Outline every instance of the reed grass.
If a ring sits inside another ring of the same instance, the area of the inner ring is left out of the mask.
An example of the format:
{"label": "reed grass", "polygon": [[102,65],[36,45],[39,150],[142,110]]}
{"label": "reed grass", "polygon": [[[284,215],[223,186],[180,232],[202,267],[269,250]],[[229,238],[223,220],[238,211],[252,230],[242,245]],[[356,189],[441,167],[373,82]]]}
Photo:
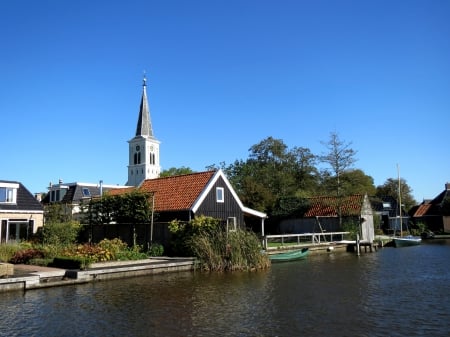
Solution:
{"label": "reed grass", "polygon": [[188,244],[195,256],[199,259],[201,268],[208,271],[235,271],[239,270],[244,271],[262,269],[270,267],[270,261],[267,256],[261,252],[261,246],[258,238],[255,233],[248,231],[239,229],[234,232],[227,232],[219,227],[214,229],[197,233],[191,237]]}
{"label": "reed grass", "polygon": [[0,262],[9,262],[11,258],[15,255],[15,253],[21,249],[21,245],[18,243],[14,242],[12,243],[4,243],[0,244]]}

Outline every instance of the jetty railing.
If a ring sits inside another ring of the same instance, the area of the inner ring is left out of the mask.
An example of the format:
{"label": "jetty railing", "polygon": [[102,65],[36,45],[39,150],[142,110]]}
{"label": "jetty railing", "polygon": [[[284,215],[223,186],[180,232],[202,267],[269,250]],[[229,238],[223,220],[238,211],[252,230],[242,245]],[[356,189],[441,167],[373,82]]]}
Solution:
{"label": "jetty railing", "polygon": [[265,235],[263,239],[263,245],[265,250],[269,248],[269,242],[278,242],[281,246],[290,245],[318,245],[332,242],[341,241],[344,239],[344,235],[350,234],[350,232],[323,232],[319,233],[313,233],[291,234]]}

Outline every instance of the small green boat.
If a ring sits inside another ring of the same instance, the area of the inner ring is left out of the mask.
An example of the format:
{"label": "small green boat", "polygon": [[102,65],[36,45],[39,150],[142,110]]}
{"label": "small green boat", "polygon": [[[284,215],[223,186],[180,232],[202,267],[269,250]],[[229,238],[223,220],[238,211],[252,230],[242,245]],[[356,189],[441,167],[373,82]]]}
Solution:
{"label": "small green boat", "polygon": [[309,253],[309,248],[302,248],[304,249],[284,253],[280,253],[272,254],[269,255],[269,259],[274,262],[279,262],[292,261],[305,258]]}
{"label": "small green boat", "polygon": [[409,235],[401,237],[394,237],[393,239],[395,248],[396,247],[403,247],[420,245],[422,240],[421,237],[420,237]]}

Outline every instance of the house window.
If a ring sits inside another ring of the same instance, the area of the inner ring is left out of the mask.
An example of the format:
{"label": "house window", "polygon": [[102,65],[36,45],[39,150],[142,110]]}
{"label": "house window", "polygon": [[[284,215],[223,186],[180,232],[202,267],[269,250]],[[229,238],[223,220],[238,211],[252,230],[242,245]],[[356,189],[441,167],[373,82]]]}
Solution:
{"label": "house window", "polygon": [[222,187],[217,187],[216,190],[216,201],[222,203],[224,202],[224,188]]}
{"label": "house window", "polygon": [[91,196],[90,192],[88,188],[83,188],[82,191],[83,197],[89,197]]}
{"label": "house window", "polygon": [[33,232],[34,224],[34,220],[28,220],[25,219],[21,220],[2,220],[0,224],[0,242],[4,243],[4,242],[24,240],[27,240]]}
{"label": "house window", "polygon": [[232,232],[236,231],[236,217],[228,217],[227,220],[227,232]]}
{"label": "house window", "polygon": [[67,191],[66,187],[61,189],[55,189],[50,191],[50,202],[58,202],[62,200],[65,195]]}
{"label": "house window", "polygon": [[16,189],[9,187],[0,187],[0,202],[3,203],[15,203],[16,195]]}

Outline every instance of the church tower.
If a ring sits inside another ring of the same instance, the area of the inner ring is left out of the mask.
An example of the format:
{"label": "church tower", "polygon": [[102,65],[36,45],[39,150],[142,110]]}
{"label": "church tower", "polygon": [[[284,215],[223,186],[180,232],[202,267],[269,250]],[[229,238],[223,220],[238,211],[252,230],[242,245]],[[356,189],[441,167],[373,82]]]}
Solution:
{"label": "church tower", "polygon": [[144,76],[143,83],[142,95],[135,137],[128,141],[129,145],[129,154],[128,177],[127,186],[138,186],[146,179],[158,178],[160,174],[160,165],[159,148],[160,142],[154,137],[151,123],[149,107],[146,90],[146,79]]}

